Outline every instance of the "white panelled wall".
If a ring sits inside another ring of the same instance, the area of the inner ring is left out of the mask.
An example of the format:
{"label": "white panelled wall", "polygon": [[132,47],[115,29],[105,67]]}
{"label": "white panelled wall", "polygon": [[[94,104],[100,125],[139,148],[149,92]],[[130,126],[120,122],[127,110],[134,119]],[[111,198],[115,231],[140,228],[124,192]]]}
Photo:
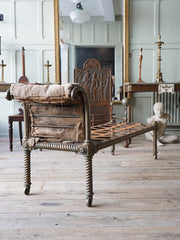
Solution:
{"label": "white panelled wall", "polygon": [[[44,65],[49,59],[49,63],[53,65],[50,69],[50,81],[55,83],[55,70],[54,41],[54,5],[53,0],[0,0],[0,13],[4,15],[4,20],[0,24],[0,35],[2,38],[2,52],[0,56],[0,63],[2,59],[7,65],[4,70],[4,80],[8,83],[15,83],[22,75],[22,58],[21,54],[22,50],[22,45],[25,49],[25,73],[31,84],[36,82],[43,83],[47,81],[47,70]],[[5,93],[0,92],[0,97],[0,136],[8,136],[8,121],[7,117],[12,114],[17,113],[20,103],[14,101],[8,102],[5,98]],[[15,136],[18,129],[18,125],[14,124]]]}
{"label": "white panelled wall", "polygon": [[[179,26],[180,20],[180,0],[129,0],[130,6],[129,12],[130,18],[130,82],[136,82],[139,78],[139,60],[140,48],[143,48],[142,73],[142,80],[148,83],[152,83],[156,81],[157,65],[157,45],[154,43],[158,41],[158,35],[161,34],[161,40],[165,43],[162,47],[161,52],[162,59],[161,66],[161,71],[163,75],[163,80],[166,82],[176,82],[180,81],[180,30]],[[146,119],[153,114],[153,108],[152,93],[138,93],[140,94],[135,94],[132,100],[132,117],[134,122],[146,122]],[[177,132],[179,127],[173,129]],[[177,112],[180,111],[180,108],[176,108]]]}
{"label": "white panelled wall", "polygon": [[[5,72],[5,81],[10,83],[17,82],[22,73],[21,49],[23,45],[25,49],[26,75],[31,83],[37,82],[46,83],[47,79],[45,64],[48,59],[51,65],[50,72],[50,81],[55,83],[54,44],[54,21],[53,0],[0,0],[0,13],[4,15],[4,21],[0,23],[0,36],[2,36],[2,55],[0,55],[0,61],[3,59],[6,65]],[[155,43],[158,39],[158,33],[165,43],[162,47],[162,70],[164,81],[169,82],[175,82],[180,81],[180,69],[179,65],[180,55],[180,30],[179,26],[180,18],[180,0],[129,0],[129,24],[130,56],[129,60],[130,68],[129,78],[130,82],[134,82],[138,81],[139,75],[139,58],[140,48],[143,48],[142,76],[142,80],[148,83],[155,82],[157,69],[157,46]],[[69,63],[69,72],[64,73],[63,83],[66,82],[66,74],[69,82],[73,82],[73,71],[76,66],[75,58],[76,50],[76,46],[99,47],[114,47],[115,51],[115,74],[116,94],[122,82],[122,51],[123,47],[122,38],[123,34],[122,23],[122,17],[118,18],[116,22],[105,22],[100,17],[96,17],[84,25],[72,24],[69,19],[63,18],[63,28],[67,30],[67,36],[64,40],[69,46],[68,54],[64,54]],[[132,100],[132,120],[136,122],[146,122],[146,119],[152,115],[153,98],[151,93],[136,93]],[[17,113],[20,104],[16,102],[9,102],[4,98],[6,93],[0,93],[0,107],[1,111],[0,124],[0,136],[8,136],[8,129],[7,116],[13,113]]]}

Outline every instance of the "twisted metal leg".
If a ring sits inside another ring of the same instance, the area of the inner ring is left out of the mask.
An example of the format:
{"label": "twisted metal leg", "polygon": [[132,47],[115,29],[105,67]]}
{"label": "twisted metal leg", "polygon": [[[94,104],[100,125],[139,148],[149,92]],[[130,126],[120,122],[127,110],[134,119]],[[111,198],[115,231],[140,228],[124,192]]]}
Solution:
{"label": "twisted metal leg", "polygon": [[154,159],[157,159],[157,129],[153,130],[153,153]]}
{"label": "twisted metal leg", "polygon": [[31,179],[31,164],[30,159],[31,151],[29,150],[24,150],[24,188],[25,186],[24,190],[24,194],[28,195],[30,191]]}
{"label": "twisted metal leg", "polygon": [[115,145],[112,145],[111,152],[112,155],[114,155],[115,151]]}
{"label": "twisted metal leg", "polygon": [[93,196],[93,183],[92,168],[92,159],[93,155],[86,155],[85,158],[86,162],[85,160],[86,166],[86,205],[87,207],[91,207],[92,206]]}
{"label": "twisted metal leg", "polygon": [[128,148],[129,146],[130,140],[128,139],[129,140],[125,140],[123,146],[124,148]]}
{"label": "twisted metal leg", "polygon": [[[114,155],[115,151],[115,145],[112,145],[111,150],[111,154]],[[114,130],[116,129],[112,128],[111,132],[112,130],[111,135],[113,138],[114,133],[115,135]],[[110,121],[113,123],[115,123],[115,120],[113,119]]]}

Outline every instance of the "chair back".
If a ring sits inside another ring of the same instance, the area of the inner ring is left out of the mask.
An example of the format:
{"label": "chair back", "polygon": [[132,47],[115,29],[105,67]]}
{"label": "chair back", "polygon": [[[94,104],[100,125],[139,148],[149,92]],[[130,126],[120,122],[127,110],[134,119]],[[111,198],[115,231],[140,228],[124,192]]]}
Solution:
{"label": "chair back", "polygon": [[91,117],[91,121],[92,125],[95,125],[105,123],[111,120],[112,114],[111,100],[112,96],[112,88],[111,69],[101,69],[101,66],[98,60],[92,58],[87,60],[84,64],[83,69],[74,69],[74,81],[75,83],[79,83],[86,91],[89,98],[90,106]]}

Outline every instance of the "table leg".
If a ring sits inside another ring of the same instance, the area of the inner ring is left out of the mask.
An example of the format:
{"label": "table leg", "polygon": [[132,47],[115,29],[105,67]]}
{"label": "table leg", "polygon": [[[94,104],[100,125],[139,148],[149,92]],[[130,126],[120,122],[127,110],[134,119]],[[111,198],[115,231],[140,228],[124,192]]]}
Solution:
{"label": "table leg", "polygon": [[22,146],[22,123],[23,122],[19,121],[19,130],[20,142]]}
{"label": "table leg", "polygon": [[11,119],[9,119],[9,143],[10,151],[13,151],[13,125]]}

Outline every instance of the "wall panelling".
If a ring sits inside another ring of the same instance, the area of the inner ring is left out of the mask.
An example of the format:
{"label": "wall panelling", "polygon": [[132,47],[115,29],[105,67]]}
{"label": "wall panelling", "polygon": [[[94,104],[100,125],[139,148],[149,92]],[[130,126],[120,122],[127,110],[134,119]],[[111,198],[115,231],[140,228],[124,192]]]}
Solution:
{"label": "wall panelling", "polygon": [[[21,75],[22,77],[22,62],[21,51],[23,45],[25,49],[25,73],[31,83],[38,82],[42,83],[47,81],[47,70],[44,66],[48,59],[52,66],[50,69],[50,81],[55,82],[54,64],[55,60],[54,53],[54,10],[53,8],[54,4],[53,0],[0,0],[0,6],[1,12],[4,16],[4,21],[0,22],[0,34],[2,37],[2,53],[0,56],[0,61],[3,60],[7,65],[4,70],[4,78],[7,83],[16,83]],[[7,118],[9,114],[13,114],[18,112],[19,104],[15,102],[9,102],[4,98],[6,93],[0,93],[0,109],[5,109],[0,120],[0,136],[8,136],[8,127]]]}
{"label": "wall panelling", "polygon": [[[161,54],[162,58],[161,67],[161,71],[165,82],[175,82],[180,81],[180,70],[179,66],[180,58],[180,30],[179,26],[180,18],[180,0],[129,0],[130,4],[129,14],[130,16],[130,56],[129,60],[130,62],[130,82],[136,82],[139,78],[139,58],[140,48],[143,48],[142,73],[142,80],[149,83],[156,81],[157,65],[157,45],[154,43],[158,41],[158,35],[161,34],[161,40],[166,43],[162,46]],[[133,109],[132,112],[132,121],[143,121],[153,114],[152,103],[152,94],[145,93],[144,95],[136,93],[132,100]],[[178,107],[176,111],[179,111]]]}

